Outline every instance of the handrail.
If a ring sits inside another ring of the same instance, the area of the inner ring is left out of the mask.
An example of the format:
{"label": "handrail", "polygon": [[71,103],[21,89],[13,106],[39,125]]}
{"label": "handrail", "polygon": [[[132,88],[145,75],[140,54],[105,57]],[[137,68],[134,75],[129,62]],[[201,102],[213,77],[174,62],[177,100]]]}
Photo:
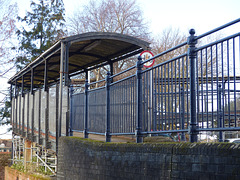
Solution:
{"label": "handrail", "polygon": [[208,47],[213,46],[215,45],[223,42],[236,37],[239,36],[240,36],[240,32],[237,33],[229,36],[228,36],[224,38],[220,39],[208,44],[202,46],[197,48],[196,50],[198,51],[204,49]]}
{"label": "handrail", "polygon": [[129,79],[135,77],[135,73],[134,75],[129,76],[120,80],[114,82],[110,84],[112,86],[113,85],[121,82]]}
{"label": "handrail", "polygon": [[197,39],[195,40],[200,39],[211,34],[223,29],[239,22],[240,22],[240,18],[239,18],[235,20],[234,20],[219,27],[214,29],[202,34],[202,35],[197,36],[196,38]]}
{"label": "handrail", "polygon": [[187,45],[187,41],[184,42],[174,47],[169,49],[154,56],[142,62],[142,64],[146,64],[145,63],[159,57],[164,55],[172,51],[182,47],[186,45]]}
{"label": "handrail", "polygon": [[135,68],[136,68],[136,65],[133,66],[125,70],[111,76],[111,78],[113,78],[122,74]]}
{"label": "handrail", "polygon": [[37,157],[44,165],[45,166],[54,174],[56,174],[46,163],[42,160],[40,156],[39,157],[37,153],[36,155]]}
{"label": "handrail", "polygon": [[106,79],[101,79],[103,80],[96,81],[88,84],[89,86],[92,85],[106,81],[104,80]]}
{"label": "handrail", "polygon": [[163,62],[156,65],[151,68],[146,69],[141,72],[143,73],[149,71],[153,69],[167,64],[171,62],[171,61],[175,61],[176,60],[184,57],[187,56],[187,53],[185,53],[181,55],[173,58],[169,60]]}

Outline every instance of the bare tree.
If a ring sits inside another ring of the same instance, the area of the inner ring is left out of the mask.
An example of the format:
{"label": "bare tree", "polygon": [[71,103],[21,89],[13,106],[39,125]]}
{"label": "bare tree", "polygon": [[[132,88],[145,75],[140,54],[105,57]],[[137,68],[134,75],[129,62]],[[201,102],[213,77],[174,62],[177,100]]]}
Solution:
{"label": "bare tree", "polygon": [[[157,106],[157,110],[162,113],[166,113],[166,116],[168,116],[167,112],[179,112],[180,110],[179,101],[180,103],[181,98],[176,92],[180,91],[179,83],[181,87],[186,86],[184,82],[184,78],[187,78],[187,73],[186,58],[182,58],[166,64],[164,64],[160,67],[153,70],[153,75],[154,87],[158,95],[156,98]],[[170,27],[163,30],[154,40],[152,44],[152,50],[155,55],[159,54],[172,48],[186,41],[188,37],[182,33],[179,29],[174,29]],[[175,50],[165,54],[155,59],[155,64],[159,64],[179,56],[187,52],[187,46],[182,47]],[[168,91],[171,95],[165,96]],[[176,96],[172,94],[171,93],[176,93]],[[175,83],[177,84],[175,87]]]}
{"label": "bare tree", "polygon": [[[218,45],[210,46],[206,48],[204,48],[199,51],[198,65],[199,69],[198,67],[199,72],[197,72],[203,76],[209,75],[207,76],[217,76],[217,72],[219,76],[221,76],[222,70],[220,67],[221,66],[227,66],[225,65],[227,63],[225,62],[221,62],[222,58],[226,60],[227,52],[226,44],[223,44],[223,49],[222,53],[220,49],[221,44],[219,43]],[[217,41],[223,37],[223,34],[219,33],[215,33],[203,39],[199,40],[198,44],[198,48],[199,47],[203,45],[211,43],[209,42],[213,42]],[[231,41],[229,41],[231,48]],[[226,63],[224,64],[221,63]],[[218,68],[217,66],[218,64]]]}
{"label": "bare tree", "polygon": [[[157,38],[155,38],[152,44],[152,49],[154,53],[154,54],[158,54],[176,46],[186,41],[187,40],[187,36],[183,35],[179,29],[174,29],[171,27],[164,29],[161,34],[158,35]],[[183,47],[169,53],[164,56],[162,56],[157,59],[157,63],[163,62],[172,58],[180,55],[186,52],[187,52],[187,47]]]}
{"label": "bare tree", "polygon": [[103,0],[97,1],[91,0],[88,5],[83,6],[83,10],[79,12],[79,11],[75,12],[68,20],[68,24],[69,34],[76,34],[95,31],[96,32],[115,32],[129,35],[140,38],[145,40],[149,40],[149,35],[147,23],[144,22],[143,13],[138,5],[137,6],[136,0],[123,1],[121,0]]}
{"label": "bare tree", "polygon": [[[87,5],[83,6],[82,11],[73,13],[75,14],[67,20],[69,32],[70,36],[71,35],[88,32],[113,32],[130,35],[144,40],[150,40],[150,34],[148,31],[148,27],[147,22],[146,24],[142,15],[143,14],[139,6],[137,5],[136,0],[130,0],[126,1],[118,0],[103,0],[97,1],[91,0]],[[128,59],[114,63],[114,73],[120,72],[122,70],[132,65],[131,60]],[[97,80],[103,77],[101,74],[102,70],[97,69],[93,72],[95,75]],[[129,61],[127,66],[126,61]]]}
{"label": "bare tree", "polygon": [[2,76],[8,72],[11,68],[12,67],[7,66],[3,66],[12,62],[13,62],[12,58],[9,57],[11,49],[13,46],[12,41],[11,37],[12,38],[15,32],[16,25],[15,24],[15,17],[17,13],[17,6],[16,4],[10,5],[8,1],[2,0],[0,0],[0,9],[1,7],[0,16],[0,64],[2,68],[0,70],[0,75]]}
{"label": "bare tree", "polygon": [[[17,11],[17,4],[15,4],[11,5],[8,0],[0,0],[0,10],[1,8],[0,15],[0,79],[5,78],[6,74],[12,69],[14,68],[14,65],[11,49],[15,46],[13,42],[14,42],[13,38],[15,31],[16,25],[15,27],[15,22]],[[10,114],[11,104],[9,100],[9,95],[8,91],[1,89],[6,87],[2,80],[2,85],[3,85],[0,89],[1,102],[0,103],[0,125],[7,124],[11,123],[10,122]]]}

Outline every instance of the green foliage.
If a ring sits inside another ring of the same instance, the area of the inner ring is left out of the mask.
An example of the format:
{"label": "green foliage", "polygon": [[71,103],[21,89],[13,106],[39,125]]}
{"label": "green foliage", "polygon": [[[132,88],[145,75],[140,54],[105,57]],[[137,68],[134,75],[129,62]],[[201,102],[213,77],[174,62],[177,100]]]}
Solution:
{"label": "green foliage", "polygon": [[24,167],[24,165],[22,161],[17,162],[12,165],[11,168],[18,170],[18,171],[30,174],[35,174],[36,178],[38,176],[40,177],[44,175],[48,175],[46,176],[52,175],[52,172],[47,168],[45,173],[45,167],[43,166],[37,166],[36,162],[38,161],[35,158],[34,160],[33,158],[32,163],[27,164],[27,167]]}
{"label": "green foliage", "polygon": [[53,43],[59,39],[64,36],[64,28],[65,20],[64,18],[65,14],[65,10],[64,5],[62,0],[31,0],[31,11],[27,12],[25,17],[22,18],[18,16],[18,21],[22,23],[22,29],[17,30],[17,34],[20,41],[20,50],[23,55],[17,57],[16,64],[19,69],[20,69],[27,64],[38,57],[42,53],[50,47]]}
{"label": "green foliage", "polygon": [[5,101],[4,104],[0,109],[0,125],[5,125],[10,124],[10,120],[11,114],[10,115],[11,111],[11,103],[10,99],[6,96],[7,97],[3,100]]}
{"label": "green foliage", "polygon": [[5,124],[9,124],[10,122],[10,116],[11,102],[8,100],[6,100],[5,103],[5,107],[2,107],[0,110],[0,116],[1,120],[0,118],[0,122],[3,126]]}
{"label": "green foliage", "polygon": [[11,166],[12,168],[22,172],[24,172],[24,166],[22,162],[21,161],[16,163],[15,163]]}
{"label": "green foliage", "polygon": [[[21,162],[17,162],[19,163],[15,163],[10,167],[20,172],[24,172],[23,173],[29,174],[30,177],[32,177],[43,180],[50,180],[51,178],[47,176],[44,175],[52,175],[51,171],[49,174],[49,172],[45,173],[47,172],[44,172],[44,168],[42,171],[30,172],[30,171],[25,169],[23,163]],[[39,174],[34,174],[36,173],[41,173]],[[29,169],[31,169],[30,167]]]}
{"label": "green foliage", "polygon": [[44,177],[41,175],[36,174],[32,174],[31,176],[36,178],[40,180],[51,180],[51,178],[49,177]]}
{"label": "green foliage", "polygon": [[39,166],[39,169],[38,167],[37,172],[39,172],[41,174],[48,175],[52,175],[52,172],[47,168],[45,173],[45,167],[43,166]]}

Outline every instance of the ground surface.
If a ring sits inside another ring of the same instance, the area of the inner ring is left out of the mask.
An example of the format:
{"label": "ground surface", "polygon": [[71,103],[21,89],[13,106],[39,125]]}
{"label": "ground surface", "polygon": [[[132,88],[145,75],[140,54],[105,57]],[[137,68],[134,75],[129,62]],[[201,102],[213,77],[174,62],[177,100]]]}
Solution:
{"label": "ground surface", "polygon": [[[134,142],[136,141],[135,136],[131,135],[127,136],[112,136],[111,138],[111,142],[121,142],[125,143],[130,142]],[[146,137],[144,138],[144,142],[173,142],[173,141],[170,137],[160,136],[154,136],[150,137]],[[89,134],[89,139],[101,141],[105,141],[106,139],[106,137],[102,135],[99,135]],[[73,135],[74,136],[78,137],[82,137],[83,139],[83,133],[74,132]]]}

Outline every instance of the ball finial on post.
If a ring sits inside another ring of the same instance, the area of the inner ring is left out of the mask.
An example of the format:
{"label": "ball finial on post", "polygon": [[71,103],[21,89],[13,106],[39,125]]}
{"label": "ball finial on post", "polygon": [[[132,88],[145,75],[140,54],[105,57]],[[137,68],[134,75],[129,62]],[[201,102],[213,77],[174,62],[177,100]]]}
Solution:
{"label": "ball finial on post", "polygon": [[190,29],[189,31],[190,35],[194,35],[195,33],[195,29]]}
{"label": "ball finial on post", "polygon": [[141,61],[142,59],[142,57],[140,56],[138,56],[138,61]]}

